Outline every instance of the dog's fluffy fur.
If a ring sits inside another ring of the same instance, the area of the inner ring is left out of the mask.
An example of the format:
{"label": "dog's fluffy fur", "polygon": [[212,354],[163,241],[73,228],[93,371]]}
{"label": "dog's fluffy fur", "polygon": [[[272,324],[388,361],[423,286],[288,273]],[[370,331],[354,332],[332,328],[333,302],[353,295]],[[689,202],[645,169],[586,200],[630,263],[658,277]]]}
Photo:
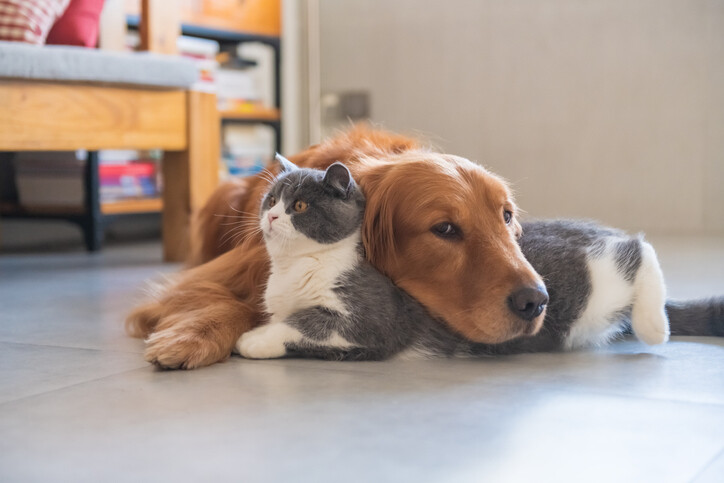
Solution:
{"label": "dog's fluffy fur", "polygon": [[[499,343],[523,334],[534,334],[541,326],[545,312],[529,323],[511,314],[506,301],[515,288],[542,284],[540,277],[524,257],[516,240],[520,233],[511,192],[503,180],[464,158],[427,151],[412,139],[360,126],[290,158],[298,166],[324,169],[337,160],[347,165],[367,196],[367,207],[363,224],[363,243],[368,258],[375,266],[455,330],[474,342]],[[226,359],[240,335],[267,320],[262,308],[263,289],[270,265],[261,237],[242,218],[256,219],[261,199],[274,171],[220,187],[197,217],[191,263],[198,266],[184,273],[154,301],[135,310],[126,321],[131,335],[147,338],[146,359],[167,368],[194,368]],[[459,236],[444,240],[431,232],[431,228],[446,221],[456,224]],[[513,212],[513,220],[506,224],[504,211]],[[240,225],[228,224],[238,218]]]}

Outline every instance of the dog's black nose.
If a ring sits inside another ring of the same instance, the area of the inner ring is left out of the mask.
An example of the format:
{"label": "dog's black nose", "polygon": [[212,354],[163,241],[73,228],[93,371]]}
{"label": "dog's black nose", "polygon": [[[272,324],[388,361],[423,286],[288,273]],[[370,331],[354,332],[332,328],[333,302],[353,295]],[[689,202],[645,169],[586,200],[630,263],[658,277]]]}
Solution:
{"label": "dog's black nose", "polygon": [[544,286],[539,285],[535,287],[528,286],[516,289],[508,298],[508,304],[511,311],[520,318],[526,321],[532,321],[542,313],[549,299],[548,294]]}

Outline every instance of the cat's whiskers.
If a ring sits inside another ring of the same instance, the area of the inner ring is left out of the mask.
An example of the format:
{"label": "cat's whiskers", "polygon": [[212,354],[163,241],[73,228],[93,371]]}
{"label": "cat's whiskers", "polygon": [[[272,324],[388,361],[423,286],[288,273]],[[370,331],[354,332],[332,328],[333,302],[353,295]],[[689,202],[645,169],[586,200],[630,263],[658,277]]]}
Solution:
{"label": "cat's whiskers", "polygon": [[227,241],[235,245],[239,239],[243,240],[252,235],[263,231],[258,221],[255,222],[246,224],[243,224],[236,226],[229,231],[225,237],[228,237]]}
{"label": "cat's whiskers", "polygon": [[257,230],[261,230],[257,223],[253,225],[240,225],[236,226],[228,231],[220,240],[220,244],[223,244],[232,240],[239,236],[249,232],[253,232]]}
{"label": "cat's whiskers", "polygon": [[[242,216],[256,216],[256,214],[254,213],[249,212],[240,210],[236,208],[230,204],[228,204],[229,208],[235,212],[240,214]],[[229,216],[234,216],[232,215],[226,215]]]}
{"label": "cat's whiskers", "polygon": [[256,218],[256,215],[248,214],[246,213],[242,215],[234,215],[220,214],[216,214],[213,216],[220,217],[230,218],[239,219],[243,219]]}
{"label": "cat's whiskers", "polygon": [[309,177],[310,173],[306,173],[302,176],[301,176],[297,185],[297,189],[301,188],[302,185],[305,180]]}
{"label": "cat's whiskers", "polygon": [[230,241],[233,245],[233,241],[247,233],[252,233],[259,228],[259,222],[258,215],[249,212],[241,211],[229,204],[229,208],[239,214],[216,214],[213,216],[223,217],[229,219],[230,221],[219,224],[222,226],[228,226],[233,227],[218,241],[222,245]]}
{"label": "cat's whiskers", "polygon": [[258,177],[259,176],[270,184],[274,183],[277,179],[279,175],[274,175],[274,173],[267,167],[266,166],[263,170],[258,173]]}
{"label": "cat's whiskers", "polygon": [[221,226],[236,226],[240,225],[245,226],[253,226],[259,224],[258,220],[239,220],[239,221],[224,223],[218,224]]}
{"label": "cat's whiskers", "polygon": [[230,241],[233,246],[238,246],[245,242],[249,238],[258,234],[262,232],[261,228],[257,228],[257,229],[246,232],[240,233]]}
{"label": "cat's whiskers", "polygon": [[281,254],[286,253],[288,249],[291,245],[292,239],[289,235],[292,230],[286,229],[286,227],[283,228],[284,225],[278,225],[275,231],[270,235],[273,237],[270,241],[272,245],[267,247],[272,248],[274,251]]}
{"label": "cat's whiskers", "polygon": [[241,232],[242,234],[244,230],[237,229],[233,229],[228,232],[220,239],[219,243],[220,245],[224,245],[227,241],[229,241]]}
{"label": "cat's whiskers", "polygon": [[273,178],[273,174],[266,168],[263,169],[263,170],[258,173],[259,177],[267,181],[269,181]]}

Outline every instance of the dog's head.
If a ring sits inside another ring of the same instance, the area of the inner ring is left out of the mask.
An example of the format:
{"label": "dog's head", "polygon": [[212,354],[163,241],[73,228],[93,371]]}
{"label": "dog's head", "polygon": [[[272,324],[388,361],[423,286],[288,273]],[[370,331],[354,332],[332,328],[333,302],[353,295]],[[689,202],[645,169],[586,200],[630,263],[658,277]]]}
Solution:
{"label": "dog's head", "polygon": [[542,280],[524,257],[517,242],[521,230],[511,192],[504,181],[481,167],[462,158],[419,150],[413,150],[389,158],[386,162],[364,162],[356,175],[368,199],[363,229],[363,239],[368,258],[379,269],[419,301],[434,315],[443,319],[453,328],[471,340],[486,343],[498,343],[518,336],[535,334],[541,327],[548,298]]}

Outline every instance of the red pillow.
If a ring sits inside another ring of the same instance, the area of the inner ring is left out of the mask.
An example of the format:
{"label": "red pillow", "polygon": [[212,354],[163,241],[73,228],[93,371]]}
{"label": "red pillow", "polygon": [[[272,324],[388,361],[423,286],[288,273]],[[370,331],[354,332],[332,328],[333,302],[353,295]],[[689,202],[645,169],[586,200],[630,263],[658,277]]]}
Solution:
{"label": "red pillow", "polygon": [[63,15],[59,18],[48,34],[47,43],[52,44],[70,45],[90,47],[95,47],[98,39],[99,25],[100,17],[103,6],[104,0],[71,0],[70,4]]}
{"label": "red pillow", "polygon": [[62,15],[68,5],[69,0],[0,0],[0,40],[25,42],[35,44],[43,44],[49,31],[56,19]]}

